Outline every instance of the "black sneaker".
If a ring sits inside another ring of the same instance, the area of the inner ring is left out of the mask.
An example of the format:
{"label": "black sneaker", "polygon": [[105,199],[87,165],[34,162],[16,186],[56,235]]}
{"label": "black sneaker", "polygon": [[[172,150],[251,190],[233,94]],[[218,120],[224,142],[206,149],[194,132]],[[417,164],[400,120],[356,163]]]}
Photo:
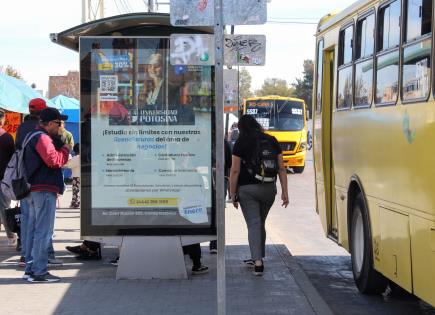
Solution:
{"label": "black sneaker", "polygon": [[207,266],[201,265],[199,266],[193,266],[192,269],[192,275],[195,275],[207,273],[209,271]]}
{"label": "black sneaker", "polygon": [[78,246],[68,246],[64,247],[67,248],[65,249],[72,253],[76,254],[80,254],[84,252],[85,252],[87,251],[83,249],[82,250],[81,245],[76,245]]}
{"label": "black sneaker", "polygon": [[30,276],[27,280],[28,282],[35,283],[49,283],[56,282],[60,281],[60,278],[56,276],[49,274],[51,273],[47,273],[44,275],[36,275]]}
{"label": "black sneaker", "polygon": [[250,259],[246,259],[248,260],[243,260],[244,264],[250,267],[253,267],[255,264],[254,260]]}
{"label": "black sneaker", "polygon": [[264,264],[260,265],[261,266],[254,265],[254,269],[253,274],[256,276],[262,276],[264,271]]}
{"label": "black sneaker", "polygon": [[117,256],[117,257],[111,260],[110,263],[111,265],[118,266],[119,258],[119,256]]}
{"label": "black sneaker", "polygon": [[31,272],[25,272],[22,278],[22,279],[26,280],[32,277],[33,277],[33,273]]}
{"label": "black sneaker", "polygon": [[25,257],[23,256],[21,256],[18,264],[19,267],[25,267],[26,265],[25,261]]}

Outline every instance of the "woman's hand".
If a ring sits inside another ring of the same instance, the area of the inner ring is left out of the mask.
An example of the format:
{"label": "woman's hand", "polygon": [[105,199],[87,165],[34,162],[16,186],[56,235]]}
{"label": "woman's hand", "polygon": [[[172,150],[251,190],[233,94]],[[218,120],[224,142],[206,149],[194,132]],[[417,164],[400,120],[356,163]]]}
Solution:
{"label": "woman's hand", "polygon": [[238,205],[239,205],[238,201],[234,201],[234,199],[232,199],[233,201],[233,206],[237,209],[238,209]]}
{"label": "woman's hand", "polygon": [[282,202],[282,206],[287,207],[289,203],[289,199],[288,194],[287,192],[283,192],[281,196]]}

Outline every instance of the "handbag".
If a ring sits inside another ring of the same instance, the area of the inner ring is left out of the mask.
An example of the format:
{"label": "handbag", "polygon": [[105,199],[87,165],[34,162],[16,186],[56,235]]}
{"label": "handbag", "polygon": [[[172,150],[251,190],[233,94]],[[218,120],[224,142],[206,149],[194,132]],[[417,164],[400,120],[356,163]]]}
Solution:
{"label": "handbag", "polygon": [[11,231],[14,233],[18,233],[20,229],[20,217],[21,211],[20,206],[16,206],[14,207],[5,209],[6,217],[6,223]]}

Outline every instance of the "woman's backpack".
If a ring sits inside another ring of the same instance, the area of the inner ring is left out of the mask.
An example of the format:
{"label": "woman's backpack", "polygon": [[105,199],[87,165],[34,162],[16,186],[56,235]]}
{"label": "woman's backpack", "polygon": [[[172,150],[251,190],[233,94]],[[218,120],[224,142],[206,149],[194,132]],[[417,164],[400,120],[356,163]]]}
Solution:
{"label": "woman's backpack", "polygon": [[279,167],[278,164],[278,156],[277,151],[272,140],[267,136],[262,136],[258,141],[256,146],[252,154],[250,159],[247,161],[242,160],[248,172],[256,179],[262,182],[270,183],[276,181],[277,176]]}

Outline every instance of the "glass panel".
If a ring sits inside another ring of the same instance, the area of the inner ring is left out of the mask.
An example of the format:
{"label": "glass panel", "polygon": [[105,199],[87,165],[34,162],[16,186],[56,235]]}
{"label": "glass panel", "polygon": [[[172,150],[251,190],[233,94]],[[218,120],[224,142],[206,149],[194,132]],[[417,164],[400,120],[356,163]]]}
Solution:
{"label": "glass panel", "polygon": [[378,39],[379,37],[378,46],[378,51],[385,50],[394,47],[398,45],[400,40],[400,1],[395,1],[386,7],[381,10],[380,17]]}
{"label": "glass panel", "polygon": [[250,100],[246,102],[246,114],[252,115],[262,126],[266,130],[293,131],[301,130],[304,126],[304,106],[303,102],[288,100]]}
{"label": "glass panel", "polygon": [[374,39],[373,35],[374,27],[374,15],[370,15],[363,19],[358,22],[357,31],[357,46],[356,59],[367,57],[373,54],[374,44]]}
{"label": "glass panel", "polygon": [[348,108],[351,106],[352,102],[352,66],[350,66],[339,70],[338,75],[338,87],[337,104],[337,108]]}
{"label": "glass panel", "polygon": [[110,230],[117,235],[117,229],[145,229],[152,228],[203,229],[212,226],[212,116],[212,71],[210,66],[169,66],[169,38],[81,38],[80,43],[81,71],[81,103],[84,120],[82,124],[82,161],[88,168],[81,173],[90,187],[83,194],[86,222],[91,226]]}
{"label": "glass panel", "polygon": [[342,55],[340,59],[341,61],[340,65],[345,64],[346,64],[352,61],[352,45],[353,31],[353,27],[351,26],[341,31],[340,36],[341,37],[340,42],[340,46],[341,44],[340,50]]}
{"label": "glass panel", "polygon": [[373,60],[367,60],[369,61],[362,62],[355,65],[355,106],[370,105],[372,101],[373,71]]}
{"label": "glass panel", "polygon": [[316,63],[317,61],[317,80],[316,91],[317,95],[316,100],[316,112],[320,114],[322,102],[322,88],[323,68],[323,53],[324,43],[322,39],[318,44],[317,58]]}
{"label": "glass panel", "polygon": [[397,98],[398,88],[398,75],[399,53],[397,50],[388,54],[381,56],[377,58],[376,89],[376,103],[385,103],[396,102]]}
{"label": "glass panel", "polygon": [[430,71],[431,41],[427,39],[426,41],[415,44],[404,49],[403,72],[402,88],[403,100],[408,100],[412,99],[425,98],[428,96],[430,84]]}
{"label": "glass panel", "polygon": [[400,39],[400,1],[396,1],[390,4],[389,30],[389,31],[388,38],[389,36],[388,44],[388,48],[394,47],[398,45],[399,45]]}
{"label": "glass panel", "polygon": [[431,32],[431,20],[432,4],[432,0],[407,0],[407,17],[406,21],[407,25],[406,36],[406,40],[408,41],[430,32]]}

